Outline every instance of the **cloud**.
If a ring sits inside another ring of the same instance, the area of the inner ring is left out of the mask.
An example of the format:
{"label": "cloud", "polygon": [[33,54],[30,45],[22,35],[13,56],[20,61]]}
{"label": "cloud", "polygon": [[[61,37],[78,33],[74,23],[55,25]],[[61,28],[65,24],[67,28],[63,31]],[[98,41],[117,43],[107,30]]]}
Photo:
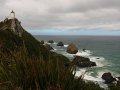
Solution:
{"label": "cloud", "polygon": [[16,13],[16,17],[21,21],[23,26],[27,29],[47,29],[51,28],[58,29],[67,29],[71,30],[76,29],[76,30],[81,29],[90,29],[90,30],[94,29],[98,29],[115,30],[120,30],[120,0],[50,0],[52,1],[48,0],[0,0],[0,12],[1,10],[0,20],[3,20],[5,16],[9,15],[9,12],[13,9]]}

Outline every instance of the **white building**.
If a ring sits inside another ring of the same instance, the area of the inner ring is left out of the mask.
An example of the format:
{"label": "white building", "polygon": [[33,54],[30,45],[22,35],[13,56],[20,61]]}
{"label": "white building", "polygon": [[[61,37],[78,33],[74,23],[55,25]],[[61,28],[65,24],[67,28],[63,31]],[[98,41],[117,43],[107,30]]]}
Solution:
{"label": "white building", "polygon": [[12,13],[11,11],[9,18],[7,19],[15,19],[15,13],[12,9]]}

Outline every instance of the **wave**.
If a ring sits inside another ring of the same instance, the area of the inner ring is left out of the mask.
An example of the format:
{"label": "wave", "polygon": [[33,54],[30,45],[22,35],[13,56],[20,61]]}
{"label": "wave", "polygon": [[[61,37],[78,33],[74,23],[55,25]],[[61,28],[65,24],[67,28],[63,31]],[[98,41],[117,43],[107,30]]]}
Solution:
{"label": "wave", "polygon": [[[92,53],[90,50],[86,50],[86,52],[85,52],[81,50],[77,50],[79,51],[75,54],[70,54],[66,52],[65,48],[62,48],[61,50],[64,52],[62,54],[68,57],[73,57],[74,59],[74,56],[79,56],[88,57],[93,54]],[[61,48],[57,48],[59,51],[60,49]]]}
{"label": "wave", "polygon": [[51,44],[55,45],[58,43],[56,42],[53,43],[45,42],[45,44],[49,44],[53,45]]}
{"label": "wave", "polygon": [[[84,50],[83,52],[83,50],[79,48],[78,52],[75,54],[70,54],[66,52],[66,47],[67,49],[68,45],[67,43],[63,45],[65,46],[63,47],[62,48],[57,46],[57,44],[56,46],[57,42],[55,42],[52,44],[51,44],[47,42],[44,42],[51,45],[54,49],[53,51],[64,55],[70,59],[71,60],[73,60],[74,56],[77,56],[75,55],[86,57],[90,59],[90,61],[96,62],[97,66],[89,68],[81,68],[83,69],[79,68],[76,72],[75,76],[78,77],[84,74],[84,78],[83,78],[86,82],[86,80],[91,81],[97,82],[101,87],[106,88],[107,88],[107,85],[104,84],[104,82],[101,77],[103,74],[103,73],[107,72],[111,72],[112,73],[116,75],[114,76],[119,76],[119,73],[115,74],[117,73],[114,73],[114,71],[109,70],[108,66],[109,67],[113,65],[113,64],[109,62],[103,57],[94,56],[92,51],[90,50]],[[90,71],[87,69],[91,69]]]}
{"label": "wave", "polygon": [[76,52],[76,55],[86,57],[88,57],[93,54],[92,53],[90,50],[84,50],[86,51],[81,50],[78,50],[77,54]]}
{"label": "wave", "polygon": [[77,71],[76,72],[75,76],[78,77],[80,77],[82,75],[84,80],[87,81],[92,81],[99,84],[100,86],[101,87],[106,89],[107,88],[109,87],[105,84],[104,83],[104,79],[103,81],[101,77],[104,72],[105,71],[100,71],[99,73],[99,70],[96,76],[92,76],[93,73],[94,75],[94,71],[89,72],[89,70],[87,73],[87,69],[83,68],[85,69],[80,69]]}
{"label": "wave", "polygon": [[104,57],[100,57],[93,56],[89,57],[90,61],[96,62],[97,67],[102,67],[106,65],[105,58]]}
{"label": "wave", "polygon": [[102,67],[108,64],[104,61],[106,61],[104,57],[102,57],[92,56],[93,52],[89,50],[84,50],[86,51],[81,50],[77,50],[79,51],[75,54],[70,54],[66,52],[66,48],[63,48],[68,46],[69,45],[65,44],[64,47],[55,47],[53,46],[55,52],[59,51],[57,52],[60,53],[71,59],[75,58],[73,57],[77,55],[77,56],[81,56],[86,57],[90,59],[90,61],[96,62],[97,66],[98,67]]}
{"label": "wave", "polygon": [[78,77],[82,75],[86,72],[86,68],[82,69],[78,69],[80,70],[76,71],[75,76]]}
{"label": "wave", "polygon": [[80,69],[77,71],[76,72],[75,76],[79,77],[80,76],[84,74],[84,75],[83,79],[91,81],[104,81],[101,79],[101,75],[104,74],[99,72],[96,77],[94,77],[91,75],[95,73],[92,71],[87,71],[87,68],[82,68],[84,69]]}
{"label": "wave", "polygon": [[52,43],[55,45],[57,45],[57,42]]}
{"label": "wave", "polygon": [[64,47],[68,47],[68,44],[65,44]]}
{"label": "wave", "polygon": [[[99,68],[106,66],[107,64],[107,63],[104,57],[91,56],[93,55],[93,52],[89,50],[82,51],[84,50],[81,49],[80,48],[76,54],[70,54],[66,52],[66,47],[68,47],[68,44],[65,44],[64,47],[60,47],[56,46],[57,42],[56,42],[53,44],[50,45],[54,48],[54,51],[64,55],[70,59],[71,60],[73,60],[74,56],[77,56],[75,55],[86,57],[90,59],[90,61],[96,62],[97,66],[93,67],[92,67],[90,71],[89,72],[88,68],[84,68],[80,69],[80,67],[78,71],[76,71],[75,76],[78,77],[82,75],[84,75],[84,78],[82,79],[89,81],[97,82],[100,86],[106,88],[107,87],[104,83],[104,82],[101,77],[102,75],[105,71],[102,69],[102,71],[100,71],[101,69]],[[93,68],[93,71],[92,69]],[[96,69],[98,70],[95,70]]]}

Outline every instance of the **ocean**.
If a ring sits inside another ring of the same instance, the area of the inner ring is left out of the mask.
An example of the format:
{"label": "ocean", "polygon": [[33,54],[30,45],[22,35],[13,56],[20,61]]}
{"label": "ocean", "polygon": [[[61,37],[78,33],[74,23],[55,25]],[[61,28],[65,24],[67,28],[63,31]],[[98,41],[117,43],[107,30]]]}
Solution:
{"label": "ocean", "polygon": [[[86,80],[90,80],[101,83],[105,82],[101,79],[102,74],[106,72],[111,72],[114,77],[120,76],[120,36],[45,36],[39,35],[41,36],[33,36],[40,41],[43,40],[46,42],[49,40],[54,40],[55,42],[55,43],[51,45],[54,49],[55,52],[60,53],[64,55],[70,59],[71,60],[72,60],[74,55],[70,54],[69,55],[66,51],[66,47],[71,43],[73,43],[79,48],[79,52],[75,55],[78,55],[90,58],[90,60],[96,62],[97,66],[89,68],[79,68],[76,73],[76,76],[79,76],[85,72],[84,79]],[[58,42],[61,41],[64,43],[64,47],[60,47],[56,46],[57,42]],[[83,52],[82,49],[87,49],[86,52]]]}

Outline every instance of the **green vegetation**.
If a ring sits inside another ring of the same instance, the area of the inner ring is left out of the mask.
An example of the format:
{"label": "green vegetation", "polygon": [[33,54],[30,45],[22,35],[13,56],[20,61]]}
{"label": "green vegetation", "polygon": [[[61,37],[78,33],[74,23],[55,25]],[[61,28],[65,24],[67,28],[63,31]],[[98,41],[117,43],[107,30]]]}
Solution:
{"label": "green vegetation", "polygon": [[[47,60],[43,60],[42,56],[39,57],[39,59],[36,59],[36,58],[33,60],[29,58],[26,54],[25,48],[24,50],[23,48],[21,52],[13,52],[12,55],[12,61],[7,64],[3,61],[1,61],[0,66],[0,88],[3,90],[104,90],[97,85],[91,82],[87,83],[84,82],[82,78],[82,77],[77,78],[79,79],[75,79],[75,77],[72,73],[75,68],[73,67],[65,67],[63,61],[59,58],[57,57],[53,58],[49,53],[48,55],[49,59]],[[1,56],[0,60],[4,59]]]}
{"label": "green vegetation", "polygon": [[109,84],[108,86],[110,90],[120,90],[120,86],[113,84]]}
{"label": "green vegetation", "polygon": [[[0,90],[105,90],[101,88],[100,89],[99,85],[92,82],[86,82],[82,79],[84,75],[77,78],[75,76],[75,72],[73,75],[73,70],[74,72],[76,68],[75,67],[64,65],[69,62],[68,58],[65,57],[65,56],[52,52],[49,51],[42,45],[33,37],[23,29],[22,37],[20,37],[14,34],[9,28],[10,21],[6,22],[8,25],[7,29],[3,30],[0,30]],[[109,90],[119,90],[114,88],[116,86],[112,86],[109,88],[113,88]],[[4,27],[4,23],[0,23],[0,27]]]}
{"label": "green vegetation", "polygon": [[99,86],[91,82],[87,83],[84,82],[81,76],[77,80],[75,77],[72,73],[75,68],[73,67],[67,67],[66,68],[65,63],[70,61],[65,57],[62,55],[52,52],[48,51],[43,45],[40,45],[38,41],[32,37],[29,33],[25,32],[23,33],[22,37],[20,37],[14,34],[9,30],[2,31],[1,29],[0,34],[0,78],[0,89],[3,90],[94,90],[99,89],[97,90],[102,90]]}

